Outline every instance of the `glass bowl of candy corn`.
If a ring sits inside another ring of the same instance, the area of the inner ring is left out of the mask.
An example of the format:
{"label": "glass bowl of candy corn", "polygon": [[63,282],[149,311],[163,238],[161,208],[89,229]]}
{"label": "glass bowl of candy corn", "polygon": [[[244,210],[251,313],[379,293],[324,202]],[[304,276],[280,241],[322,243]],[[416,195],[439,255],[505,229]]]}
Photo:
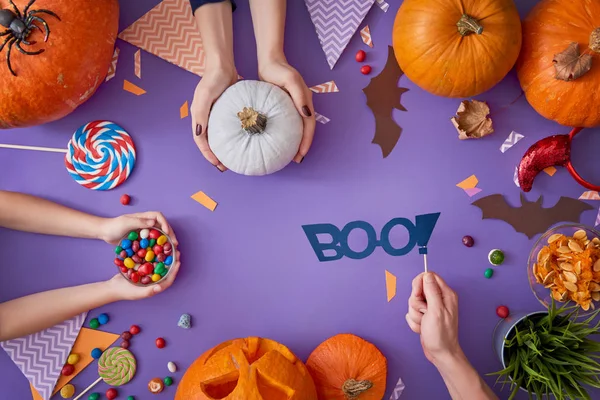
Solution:
{"label": "glass bowl of candy corn", "polygon": [[170,272],[171,268],[176,263],[176,249],[170,237],[160,229],[156,228],[144,229],[133,230],[123,237],[115,249],[116,256],[114,262],[122,275],[131,283],[140,286],[147,286],[157,284],[166,279]]}

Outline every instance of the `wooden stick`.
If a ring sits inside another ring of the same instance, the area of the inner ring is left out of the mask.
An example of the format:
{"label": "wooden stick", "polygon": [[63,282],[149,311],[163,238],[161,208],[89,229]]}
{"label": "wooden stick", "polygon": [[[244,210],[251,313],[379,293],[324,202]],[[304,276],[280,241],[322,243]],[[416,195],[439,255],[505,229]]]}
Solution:
{"label": "wooden stick", "polygon": [[50,152],[67,153],[67,149],[50,148],[44,147],[29,146],[17,145],[4,144],[0,144],[0,148],[18,149],[22,150],[26,150],[41,151]]}
{"label": "wooden stick", "polygon": [[74,400],[78,400],[79,399],[89,391],[96,385],[101,381],[102,381],[102,379],[101,377],[99,378],[87,388],[74,399]]}

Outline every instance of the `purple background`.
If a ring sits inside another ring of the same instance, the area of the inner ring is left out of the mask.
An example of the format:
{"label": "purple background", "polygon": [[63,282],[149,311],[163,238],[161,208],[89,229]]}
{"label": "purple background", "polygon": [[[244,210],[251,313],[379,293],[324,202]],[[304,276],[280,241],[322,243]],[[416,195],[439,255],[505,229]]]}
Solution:
{"label": "purple background", "polygon": [[[514,169],[527,147],[546,135],[570,131],[537,115],[523,97],[508,107],[521,91],[514,70],[498,87],[476,98],[490,102],[496,133],[482,140],[459,141],[450,120],[461,100],[436,97],[423,91],[403,77],[399,85],[410,89],[401,100],[409,112],[395,112],[395,118],[405,131],[390,157],[383,159],[379,147],[371,144],[375,122],[362,91],[371,78],[361,75],[353,53],[364,48],[375,77],[384,65],[398,2],[393,0],[386,14],[375,5],[365,21],[370,25],[375,47],[369,50],[356,34],[333,71],[329,69],[303,1],[289,1],[285,48],[290,62],[299,69],[309,86],[335,79],[340,93],[314,95],[315,109],[332,120],[327,125],[318,124],[314,144],[304,162],[267,177],[253,178],[219,172],[202,158],[191,137],[190,118],[179,119],[179,107],[192,96],[198,77],[143,52],[141,82],[133,72],[134,46],[118,41],[121,51],[116,78],[101,87],[96,95],[69,117],[42,127],[0,132],[1,142],[63,148],[79,125],[95,119],[114,120],[132,134],[138,150],[137,167],[127,183],[110,192],[90,191],[76,184],[67,174],[61,154],[0,149],[0,189],[32,193],[103,216],[158,209],[167,215],[178,235],[183,264],[178,278],[171,290],[154,298],[136,302],[119,302],[90,312],[88,319],[106,311],[112,319],[105,329],[118,334],[136,322],[144,331],[131,345],[140,365],[136,378],[120,391],[122,399],[129,395],[148,398],[147,383],[154,376],[167,376],[166,362],[175,361],[180,369],[174,376],[177,383],[188,365],[205,350],[229,338],[256,335],[282,341],[304,360],[319,343],[336,333],[351,332],[375,343],[389,360],[387,397],[399,376],[407,383],[403,399],[443,399],[449,397],[437,370],[424,359],[417,335],[410,331],[404,319],[412,278],[422,271],[422,259],[415,250],[405,257],[392,258],[379,248],[367,259],[319,263],[302,230],[302,224],[332,223],[341,228],[352,220],[368,220],[378,232],[389,219],[433,212],[442,213],[429,245],[430,268],[441,274],[460,295],[461,345],[479,372],[484,374],[501,368],[492,350],[492,332],[498,320],[494,308],[503,303],[513,310],[533,311],[540,308],[527,283],[526,261],[533,242],[502,221],[481,220],[481,212],[470,201],[494,193],[506,194],[514,205],[520,195],[512,180]],[[111,247],[103,242],[0,231],[0,240],[5,256],[0,283],[0,301],[59,287],[109,279],[115,272]],[[248,5],[241,1],[234,17],[238,73],[247,78],[257,78],[255,48]],[[561,169],[553,178],[541,173],[528,199],[544,194],[546,206],[550,206],[562,195],[577,197],[584,191]],[[0,385],[3,399],[29,399],[28,383],[4,352],[0,352]],[[577,139],[574,150],[576,164],[600,183],[599,163],[591,158],[600,143],[598,135],[587,134]],[[122,2],[121,29],[126,28],[160,0]],[[490,281],[483,278],[488,252],[493,248],[504,248],[508,257]],[[475,173],[484,192],[471,199],[455,184]],[[214,214],[189,198],[201,189],[220,203]],[[397,297],[387,304],[384,274],[386,269],[398,276]],[[512,129],[527,136],[504,155],[498,149]],[[94,365],[73,380],[79,391],[97,378]],[[121,90],[125,78],[148,90],[140,98]],[[186,312],[193,316],[194,328],[188,331],[177,328],[178,317]],[[402,228],[392,231],[392,243],[399,247],[406,238]],[[355,232],[350,239],[355,250],[363,248],[365,237]],[[477,245],[469,250],[460,243],[465,233],[474,236]],[[123,192],[133,196],[132,207],[123,207],[118,201]],[[154,346],[154,339],[162,335],[169,344],[161,351]],[[583,223],[593,224],[596,213],[592,210],[582,215]],[[535,1],[518,1],[523,16]],[[163,398],[173,398],[175,386],[164,391]],[[108,387],[101,383],[96,390],[104,392]]]}

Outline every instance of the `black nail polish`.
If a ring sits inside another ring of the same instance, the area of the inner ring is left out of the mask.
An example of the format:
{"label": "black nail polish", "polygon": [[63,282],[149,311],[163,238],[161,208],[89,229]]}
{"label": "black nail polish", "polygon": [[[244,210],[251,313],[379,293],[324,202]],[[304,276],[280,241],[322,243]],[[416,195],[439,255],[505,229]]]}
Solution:
{"label": "black nail polish", "polygon": [[197,124],[196,127],[196,136],[200,136],[202,133],[202,126],[199,124]]}
{"label": "black nail polish", "polygon": [[311,117],[312,115],[312,114],[309,108],[306,105],[302,107],[302,110],[305,116],[307,117]]}

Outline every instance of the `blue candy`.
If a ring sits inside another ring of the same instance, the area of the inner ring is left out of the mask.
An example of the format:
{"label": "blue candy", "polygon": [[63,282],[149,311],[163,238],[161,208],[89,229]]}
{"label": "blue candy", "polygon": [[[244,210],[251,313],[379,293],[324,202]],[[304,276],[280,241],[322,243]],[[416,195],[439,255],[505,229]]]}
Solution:
{"label": "blue candy", "polygon": [[99,359],[102,355],[103,351],[98,348],[94,348],[91,353],[91,356],[95,359]]}
{"label": "blue candy", "polygon": [[100,325],[104,325],[108,323],[109,319],[109,316],[105,313],[101,314],[100,314],[97,318],[100,324]]}
{"label": "blue candy", "polygon": [[123,249],[127,249],[131,248],[132,244],[132,241],[128,239],[123,239],[121,243],[122,250]]}
{"label": "blue candy", "polygon": [[131,257],[136,253],[132,250],[134,249],[129,248],[125,250],[128,256]]}
{"label": "blue candy", "polygon": [[145,249],[149,246],[149,240],[145,238],[140,240],[140,248]]}
{"label": "blue candy", "polygon": [[167,257],[166,258],[164,262],[165,265],[169,265],[169,266],[171,265],[173,261],[173,257],[170,255]]}

